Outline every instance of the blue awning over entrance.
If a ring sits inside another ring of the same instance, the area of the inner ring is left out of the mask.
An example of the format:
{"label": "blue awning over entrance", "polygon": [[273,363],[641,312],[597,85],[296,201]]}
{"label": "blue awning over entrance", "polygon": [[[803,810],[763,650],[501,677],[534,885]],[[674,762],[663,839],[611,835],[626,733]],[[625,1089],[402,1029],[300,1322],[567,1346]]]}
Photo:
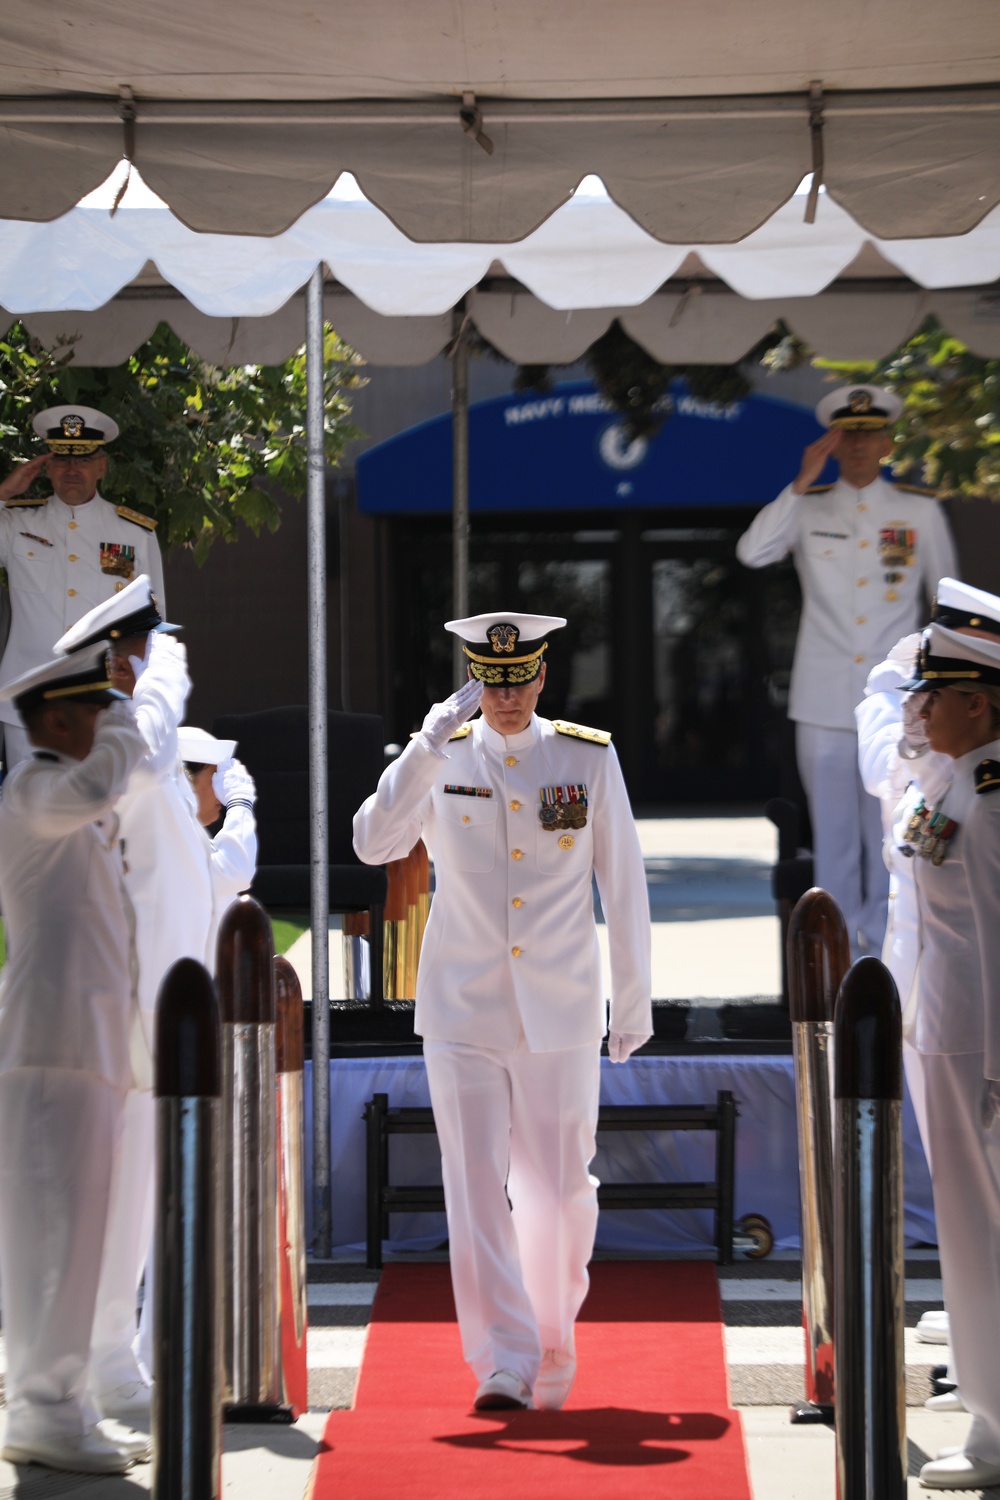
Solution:
{"label": "blue awning over entrance", "polygon": [[[588,381],[565,383],[544,394],[509,394],[470,406],[470,509],[477,513],[595,509],[718,506],[758,506],[774,498],[796,473],[803,448],[822,433],[811,409],[755,392],[743,400],[722,406],[697,399],[678,381],[672,391],[673,412],[651,440],[626,441],[621,418]],[[371,514],[448,512],[452,503],[451,415],[446,414],[413,427],[367,450],[356,463],[359,510]]]}

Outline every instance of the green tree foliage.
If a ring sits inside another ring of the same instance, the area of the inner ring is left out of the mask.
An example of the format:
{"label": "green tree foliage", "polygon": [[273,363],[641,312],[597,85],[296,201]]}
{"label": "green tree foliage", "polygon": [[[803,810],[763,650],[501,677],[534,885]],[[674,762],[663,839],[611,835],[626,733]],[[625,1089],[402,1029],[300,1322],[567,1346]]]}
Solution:
{"label": "green tree foliage", "polygon": [[[683,378],[690,394],[700,399],[725,405],[747,397],[752,388],[751,371],[769,352],[789,338],[787,330],[780,322],[735,364],[717,365],[700,363],[665,365],[658,362],[627,334],[616,320],[582,357],[597,389],[623,418],[623,428],[628,439],[653,436],[671,415],[670,385],[676,378]],[[519,366],[513,387],[520,391],[549,389],[558,366]],[[505,359],[479,335],[472,346],[475,351]]]}
{"label": "green tree foliage", "polygon": [[[192,547],[200,564],[214,539],[235,540],[242,524],[255,533],[279,528],[281,495],[304,495],[307,475],[305,350],[300,350],[279,367],[235,366],[225,370],[205,363],[164,324],[122,365],[103,368],[76,368],[71,345],[48,352],[17,323],[0,340],[0,471],[40,450],[30,422],[34,413],[56,404],[77,402],[104,410],[118,422],[122,432],[108,452],[110,462],[100,490],[107,497],[156,517],[161,545]],[[351,422],[350,391],[365,382],[360,358],[328,328],[324,337],[326,462],[336,465],[346,441],[360,434]],[[37,493],[49,493],[48,481],[41,481]]]}
{"label": "green tree foliage", "polygon": [[849,363],[813,358],[814,366],[825,370],[838,382],[870,382],[893,388],[905,401],[903,416],[896,427],[893,467],[898,473],[914,472],[942,495],[977,495],[1000,499],[1000,360],[983,358],[972,353],[963,343],[946,333],[935,319],[929,317],[915,335],[881,361]]}

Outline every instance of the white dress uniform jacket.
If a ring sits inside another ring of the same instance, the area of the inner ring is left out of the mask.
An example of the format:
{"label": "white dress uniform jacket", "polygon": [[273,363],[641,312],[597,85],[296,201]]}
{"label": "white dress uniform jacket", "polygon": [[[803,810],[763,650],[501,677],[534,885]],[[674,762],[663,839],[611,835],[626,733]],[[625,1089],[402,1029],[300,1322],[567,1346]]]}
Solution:
{"label": "white dress uniform jacket", "polygon": [[789,487],[760,511],[737,544],[737,556],[744,565],[758,569],[792,554],[802,589],[802,613],[791,676],[789,718],[826,728],[855,729],[854,707],[861,700],[869,670],[888,656],[892,644],[918,626],[921,594],[932,597],[939,578],[955,574],[955,552],[945,517],[936,500],[877,479],[860,491],[844,482],[799,496]]}
{"label": "white dress uniform jacket", "polygon": [[[96,494],[85,505],[69,506],[55,496],[38,502],[12,501],[0,509],[0,563],[8,572],[12,616],[10,633],[0,666],[0,686],[4,686],[51,654],[54,642],[90,609],[113,596],[131,578],[147,572],[161,612],[164,608],[162,561],[155,535],[147,526],[123,516],[115,505]],[[15,725],[21,723],[11,702],[0,703],[0,720]]]}
{"label": "white dress uniform jacket", "polygon": [[954,759],[952,784],[934,806],[958,824],[939,867],[924,859],[914,859],[920,919],[921,949],[917,989],[916,1048],[924,1054],[984,1053],[984,1077],[1000,1081],[1000,794],[976,794],[974,775],[977,765],[984,759],[1000,759],[1000,739]]}
{"label": "white dress uniform jacket", "polygon": [[[373,864],[403,857],[422,836],[434,861],[436,889],[424,938],[417,983],[415,1030],[425,1038],[513,1051],[522,1028],[531,1052],[544,1052],[598,1043],[607,1026],[591,884],[595,875],[608,930],[611,976],[611,1024],[616,1031],[641,1035],[651,1033],[650,927],[644,865],[615,749],[558,732],[551,722],[535,715],[521,734],[504,737],[478,718],[465,737],[451,740],[440,757],[415,737],[355,816],[354,843],[360,858]],[[586,826],[547,832],[539,819],[544,787],[586,788]]]}
{"label": "white dress uniform jacket", "polygon": [[207,941],[208,958],[207,965],[214,975],[218,930],[223,916],[229,905],[251,887],[256,870],[258,845],[255,818],[252,808],[236,804],[226,810],[222,828],[210,842],[211,874],[213,889],[213,917]]}
{"label": "white dress uniform jacket", "polygon": [[94,749],[82,763],[48,753],[18,766],[6,780],[0,802],[0,898],[8,951],[0,984],[0,1073],[30,1067],[84,1071],[122,1090],[130,1086],[129,1029],[132,1005],[132,935],[123,892],[122,862],[114,804],[147,749],[130,704],[116,704],[98,715]]}

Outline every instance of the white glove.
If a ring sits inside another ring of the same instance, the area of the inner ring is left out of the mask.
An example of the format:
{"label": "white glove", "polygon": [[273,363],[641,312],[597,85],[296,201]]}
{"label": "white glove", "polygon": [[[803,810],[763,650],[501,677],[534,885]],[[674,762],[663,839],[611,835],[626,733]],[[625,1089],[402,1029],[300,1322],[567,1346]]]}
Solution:
{"label": "white glove", "polygon": [[213,790],[220,803],[227,809],[235,804],[252,808],[257,795],[254,780],[243,764],[235,758],[231,757],[218,765],[212,779]]}
{"label": "white glove", "polygon": [[149,664],[153,645],[154,633],[150,632],[147,636],[144,656],[140,658],[136,656],[129,656],[128,660],[133,670],[136,683],[138,682]]}
{"label": "white glove", "polygon": [[636,1034],[621,1033],[611,1029],[608,1039],[608,1055],[612,1063],[623,1063],[639,1048],[650,1040],[652,1033]]}
{"label": "white glove", "polygon": [[479,708],[485,685],[477,679],[470,679],[455,693],[443,702],[432,705],[424,721],[419,734],[425,745],[436,753],[440,753],[457,729]]}
{"label": "white glove", "polygon": [[904,759],[914,759],[924,754],[929,747],[925,722],[919,714],[923,705],[924,695],[920,693],[910,693],[903,698],[902,707],[903,740],[900,746],[900,752]]}
{"label": "white glove", "polygon": [[989,1131],[1000,1114],[1000,1082],[990,1079],[985,1079],[983,1096],[981,1103],[981,1125],[984,1130]]}

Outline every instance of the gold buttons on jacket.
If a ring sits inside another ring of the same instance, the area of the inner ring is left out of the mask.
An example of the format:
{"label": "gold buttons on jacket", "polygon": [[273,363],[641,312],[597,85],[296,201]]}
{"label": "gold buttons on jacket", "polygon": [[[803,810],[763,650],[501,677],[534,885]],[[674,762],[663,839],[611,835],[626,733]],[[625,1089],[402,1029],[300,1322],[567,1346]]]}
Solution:
{"label": "gold buttons on jacket", "polygon": [[73,562],[78,560],[76,554],[69,554],[68,561]]}
{"label": "gold buttons on jacket", "polygon": [[514,755],[510,755],[505,758],[505,764],[509,767],[514,767],[517,763],[517,759]]}
{"label": "gold buttons on jacket", "polygon": [[866,617],[860,616],[856,618],[856,625],[863,625],[867,622]]}
{"label": "gold buttons on jacket", "polygon": [[68,597],[75,597],[77,591],[71,587],[68,591]]}
{"label": "gold buttons on jacket", "polygon": [[863,503],[858,503],[857,508],[858,512],[866,512],[868,508],[867,504]]}
{"label": "gold buttons on jacket", "polygon": [[562,850],[568,850],[573,847],[575,841],[572,835],[566,834],[559,838],[558,845]]}
{"label": "gold buttons on jacket", "polygon": [[858,664],[863,663],[865,659],[864,655],[855,655],[854,660]]}
{"label": "gold buttons on jacket", "polygon": [[28,557],[34,557],[34,551],[30,550],[29,550],[27,554]]}
{"label": "gold buttons on jacket", "polygon": [[77,523],[74,521],[70,521],[68,524],[68,529],[77,529]]}
{"label": "gold buttons on jacket", "polygon": [[523,856],[523,851],[517,848],[516,848],[511,851],[511,855],[512,859],[516,860],[520,860]]}
{"label": "gold buttons on jacket", "polygon": [[522,805],[521,802],[515,799],[510,802],[509,805],[510,809],[515,812],[520,810]]}
{"label": "gold buttons on jacket", "polygon": [[859,578],[857,581],[857,587],[865,586],[868,582],[867,578]]}
{"label": "gold buttons on jacket", "polygon": [[859,541],[859,548],[863,549],[869,547],[870,543],[868,539],[863,539]]}
{"label": "gold buttons on jacket", "polygon": [[512,947],[511,952],[512,955],[515,959],[521,957],[522,951],[520,947],[516,945]]}
{"label": "gold buttons on jacket", "polygon": [[519,909],[524,905],[522,898],[518,897],[514,897],[512,900],[512,906],[517,909]]}
{"label": "gold buttons on jacket", "polygon": [[462,820],[461,820],[463,824],[467,824],[470,822],[470,818],[467,814],[462,816]]}

